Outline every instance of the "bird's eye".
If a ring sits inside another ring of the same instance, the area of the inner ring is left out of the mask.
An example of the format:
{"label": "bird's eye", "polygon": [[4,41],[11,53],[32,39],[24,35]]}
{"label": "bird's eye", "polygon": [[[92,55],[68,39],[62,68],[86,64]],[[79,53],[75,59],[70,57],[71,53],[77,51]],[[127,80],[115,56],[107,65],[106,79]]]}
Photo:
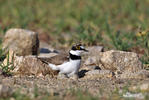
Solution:
{"label": "bird's eye", "polygon": [[80,50],[80,46],[77,46],[76,49],[79,50]]}

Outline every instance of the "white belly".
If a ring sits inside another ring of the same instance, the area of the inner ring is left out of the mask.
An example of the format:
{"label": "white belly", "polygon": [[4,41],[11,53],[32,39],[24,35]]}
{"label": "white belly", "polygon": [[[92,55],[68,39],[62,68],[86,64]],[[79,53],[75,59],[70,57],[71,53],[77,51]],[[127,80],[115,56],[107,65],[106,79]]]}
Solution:
{"label": "white belly", "polygon": [[81,60],[70,60],[70,61],[61,65],[59,65],[60,71],[60,73],[67,74],[74,73],[74,74],[78,72],[79,68],[80,68]]}

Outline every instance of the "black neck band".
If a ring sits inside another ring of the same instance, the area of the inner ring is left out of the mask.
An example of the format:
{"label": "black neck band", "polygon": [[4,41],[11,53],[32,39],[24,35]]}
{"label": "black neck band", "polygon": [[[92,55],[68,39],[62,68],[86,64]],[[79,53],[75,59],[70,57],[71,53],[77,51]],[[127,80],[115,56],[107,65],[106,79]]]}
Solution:
{"label": "black neck band", "polygon": [[69,56],[71,60],[81,60],[81,56],[74,55],[70,53],[69,52]]}

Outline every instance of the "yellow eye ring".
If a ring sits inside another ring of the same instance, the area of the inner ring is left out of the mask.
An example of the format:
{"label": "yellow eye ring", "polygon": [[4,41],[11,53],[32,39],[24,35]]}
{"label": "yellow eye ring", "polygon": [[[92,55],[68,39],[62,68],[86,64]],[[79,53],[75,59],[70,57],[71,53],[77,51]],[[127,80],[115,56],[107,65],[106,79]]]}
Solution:
{"label": "yellow eye ring", "polygon": [[80,50],[80,46],[77,46],[76,49],[79,50]]}

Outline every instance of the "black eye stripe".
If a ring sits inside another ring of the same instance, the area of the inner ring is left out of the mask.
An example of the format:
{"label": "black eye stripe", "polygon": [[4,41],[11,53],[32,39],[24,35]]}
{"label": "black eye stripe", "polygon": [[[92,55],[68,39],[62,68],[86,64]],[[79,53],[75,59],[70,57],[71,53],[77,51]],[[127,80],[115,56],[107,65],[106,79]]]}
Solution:
{"label": "black eye stripe", "polygon": [[77,50],[75,46],[72,46],[72,50]]}
{"label": "black eye stripe", "polygon": [[83,46],[80,44],[78,45],[76,45],[72,46],[71,50],[85,50]]}

